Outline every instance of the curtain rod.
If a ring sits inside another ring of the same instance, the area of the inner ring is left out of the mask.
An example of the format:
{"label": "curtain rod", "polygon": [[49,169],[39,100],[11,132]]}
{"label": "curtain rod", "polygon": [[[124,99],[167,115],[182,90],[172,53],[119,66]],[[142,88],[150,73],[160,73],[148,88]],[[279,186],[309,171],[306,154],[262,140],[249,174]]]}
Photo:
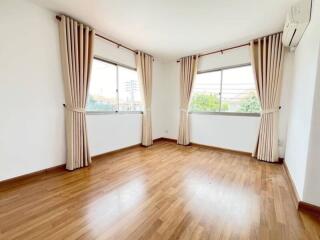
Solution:
{"label": "curtain rod", "polygon": [[[219,53],[223,54],[223,52],[230,50],[235,49],[246,46],[249,46],[250,45],[250,41],[249,43],[247,43],[231,47],[219,50],[216,50],[211,52],[200,54],[197,56],[201,57],[213,54]],[[262,38],[270,36],[281,33],[283,32],[281,31],[279,32],[278,32],[271,34],[266,35],[258,38]],[[178,61],[177,59],[177,63],[179,63],[181,58]],[[256,41],[255,39],[254,41]]]}
{"label": "curtain rod", "polygon": [[[97,33],[95,33],[96,36],[101,38],[114,44],[117,45],[118,48],[121,47],[126,49],[136,54],[138,54],[138,51],[136,50],[134,50],[121,44],[106,37]],[[61,17],[57,15],[56,18],[57,20],[61,21]]]}

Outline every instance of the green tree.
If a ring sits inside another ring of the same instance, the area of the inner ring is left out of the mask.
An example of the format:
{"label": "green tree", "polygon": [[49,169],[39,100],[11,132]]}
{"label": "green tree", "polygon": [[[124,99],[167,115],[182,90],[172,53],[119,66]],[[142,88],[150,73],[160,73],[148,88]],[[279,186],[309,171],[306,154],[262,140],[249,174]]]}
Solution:
{"label": "green tree", "polygon": [[[220,104],[220,100],[218,96],[215,94],[209,94],[199,93],[195,93],[192,99],[191,106],[191,111],[219,111]],[[229,109],[229,105],[227,103],[223,103],[221,106],[221,111],[226,111]]]}
{"label": "green tree", "polygon": [[260,112],[260,104],[256,95],[253,91],[246,96],[246,97],[241,100],[240,105],[239,112],[243,112],[252,113]]}

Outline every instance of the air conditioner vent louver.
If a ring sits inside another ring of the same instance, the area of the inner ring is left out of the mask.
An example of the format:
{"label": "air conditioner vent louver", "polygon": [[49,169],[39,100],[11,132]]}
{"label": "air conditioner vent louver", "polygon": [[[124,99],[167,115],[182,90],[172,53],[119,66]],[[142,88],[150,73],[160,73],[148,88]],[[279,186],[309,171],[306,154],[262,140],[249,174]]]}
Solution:
{"label": "air conditioner vent louver", "polygon": [[296,5],[292,6],[290,10],[287,15],[285,26],[284,26],[282,42],[283,42],[284,46],[289,47],[292,49],[296,48],[303,35],[303,34],[306,29],[308,25],[310,20],[311,0],[300,0]]}

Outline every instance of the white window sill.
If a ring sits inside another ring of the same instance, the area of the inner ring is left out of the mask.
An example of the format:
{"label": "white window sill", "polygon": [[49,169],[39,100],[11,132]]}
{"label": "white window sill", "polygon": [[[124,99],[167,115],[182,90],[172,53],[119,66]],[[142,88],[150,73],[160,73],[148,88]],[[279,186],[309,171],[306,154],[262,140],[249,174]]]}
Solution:
{"label": "white window sill", "polygon": [[144,112],[140,111],[86,111],[86,115],[102,115],[117,114],[141,114]]}
{"label": "white window sill", "polygon": [[252,117],[260,117],[260,113],[245,113],[229,112],[189,112],[189,114],[193,114],[208,115],[214,115],[231,116],[235,116]]}

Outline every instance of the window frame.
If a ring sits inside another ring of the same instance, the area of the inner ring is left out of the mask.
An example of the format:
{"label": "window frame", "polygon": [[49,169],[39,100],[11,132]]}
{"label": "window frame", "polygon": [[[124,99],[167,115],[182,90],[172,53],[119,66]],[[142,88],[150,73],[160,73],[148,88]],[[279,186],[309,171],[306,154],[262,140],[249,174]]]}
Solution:
{"label": "window frame", "polygon": [[253,65],[250,63],[246,63],[242,64],[234,65],[223,67],[206,70],[201,71],[197,71],[197,75],[200,74],[215,72],[219,72],[220,70],[221,77],[220,82],[219,105],[220,103],[219,110],[219,111],[190,111],[187,113],[191,114],[208,115],[213,115],[232,116],[237,116],[256,117],[260,117],[261,113],[252,113],[232,112],[223,112],[221,111],[222,97],[223,76],[223,71],[225,70],[243,67],[249,66]]}
{"label": "window frame", "polygon": [[[99,56],[95,55],[93,58],[96,60],[104,62],[110,64],[114,65],[118,68],[116,68],[117,88],[116,90],[117,94],[117,100],[118,110],[119,108],[119,86],[118,71],[119,71],[118,67],[122,67],[130,70],[137,71],[137,68],[136,68],[123,64],[113,61],[103,58]],[[99,115],[118,114],[141,114],[144,112],[142,111],[117,111],[119,110],[113,111],[90,111],[86,110],[86,114],[89,115]],[[88,96],[89,98],[89,94],[88,92]],[[90,90],[90,85],[89,88]]]}

